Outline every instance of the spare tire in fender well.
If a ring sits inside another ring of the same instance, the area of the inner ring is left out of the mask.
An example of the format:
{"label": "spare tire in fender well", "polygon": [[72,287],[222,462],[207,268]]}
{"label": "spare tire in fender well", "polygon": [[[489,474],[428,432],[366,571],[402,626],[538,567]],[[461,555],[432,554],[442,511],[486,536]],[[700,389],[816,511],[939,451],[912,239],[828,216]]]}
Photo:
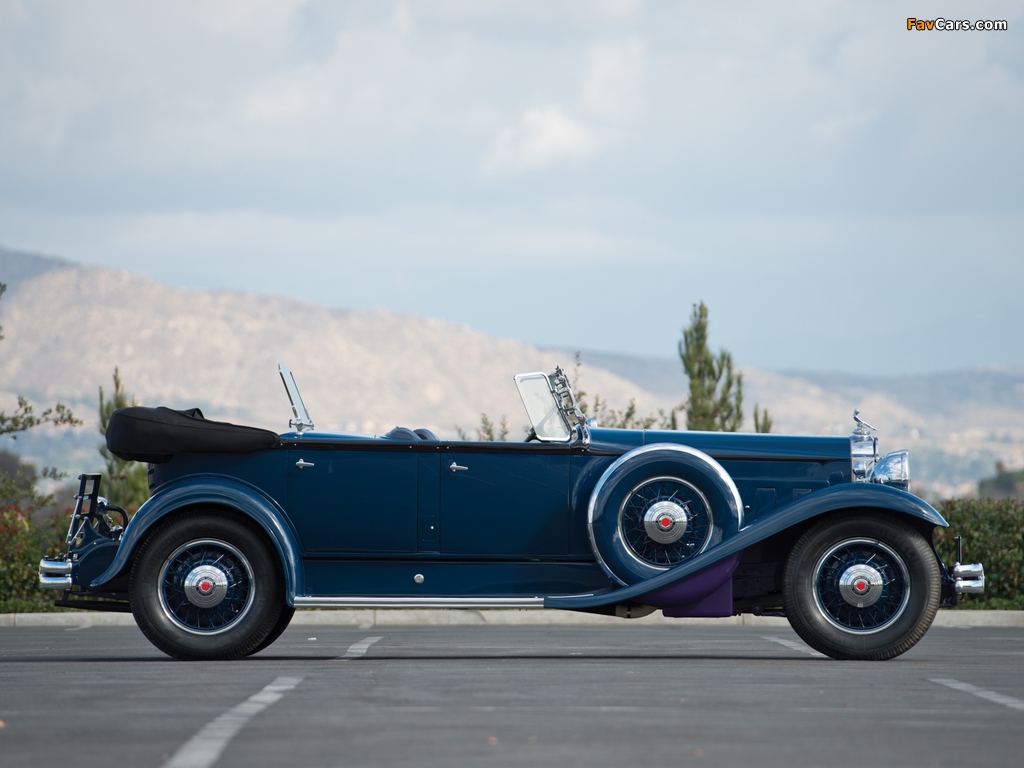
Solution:
{"label": "spare tire in fender well", "polygon": [[[660,443],[639,447],[619,457],[600,477],[590,497],[588,511],[588,531],[592,548],[600,564],[613,579],[624,585],[633,584],[659,574],[736,533],[743,524],[743,507],[739,493],[730,476],[716,460],[701,451],[685,445]],[[693,542],[694,551],[662,565],[640,556],[628,539],[631,535],[623,530],[623,511],[633,492],[648,496],[648,489],[653,489],[652,499],[659,493],[658,483],[690,496],[690,502],[676,507],[684,526],[687,521],[684,511],[697,511],[707,503],[710,529],[700,544]]]}

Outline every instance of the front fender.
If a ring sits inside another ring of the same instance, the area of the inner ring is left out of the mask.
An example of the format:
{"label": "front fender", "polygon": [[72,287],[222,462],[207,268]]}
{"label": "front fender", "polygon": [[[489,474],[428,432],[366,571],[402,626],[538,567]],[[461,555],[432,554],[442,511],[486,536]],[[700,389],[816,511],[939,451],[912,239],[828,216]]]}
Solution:
{"label": "front fender", "polygon": [[198,506],[218,506],[231,508],[248,516],[258,523],[272,540],[281,560],[286,582],[286,598],[289,605],[293,605],[293,599],[303,588],[297,537],[284,511],[279,504],[255,487],[240,481],[217,475],[190,475],[161,490],[147,501],[134,516],[125,530],[118,550],[109,568],[90,584],[94,588],[101,587],[119,575],[129,562],[138,545],[153,526],[167,515],[182,508]]}
{"label": "front fender", "polygon": [[630,586],[589,595],[550,596],[545,599],[545,608],[575,610],[591,608],[625,602],[643,602],[643,596],[673,584],[782,531],[818,516],[843,509],[864,508],[883,510],[914,518],[934,527],[949,527],[947,523],[937,511],[925,502],[912,494],[879,484],[867,483],[846,483],[824,489],[783,507],[770,515],[743,528],[735,536],[679,565],[654,577]]}

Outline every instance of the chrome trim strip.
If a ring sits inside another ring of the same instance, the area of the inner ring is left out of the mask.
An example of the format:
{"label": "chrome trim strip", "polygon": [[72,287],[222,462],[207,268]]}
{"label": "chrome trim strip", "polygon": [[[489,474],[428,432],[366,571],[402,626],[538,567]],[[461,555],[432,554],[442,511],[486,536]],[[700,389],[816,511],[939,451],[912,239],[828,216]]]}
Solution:
{"label": "chrome trim strip", "polygon": [[294,601],[294,608],[440,608],[463,609],[503,608],[538,609],[544,607],[544,597],[477,597],[457,598],[435,597],[345,597],[319,596],[295,596]]}

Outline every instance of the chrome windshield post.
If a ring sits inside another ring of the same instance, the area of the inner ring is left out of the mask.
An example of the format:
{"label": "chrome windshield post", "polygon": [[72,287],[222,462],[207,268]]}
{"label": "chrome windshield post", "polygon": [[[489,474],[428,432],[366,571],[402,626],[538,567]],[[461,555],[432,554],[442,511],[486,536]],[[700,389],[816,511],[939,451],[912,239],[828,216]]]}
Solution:
{"label": "chrome windshield post", "polygon": [[295,428],[299,435],[308,430],[312,432],[314,425],[306,410],[291,372],[285,364],[279,363],[278,370],[288,396],[293,414],[293,418],[289,420],[289,427]]}
{"label": "chrome windshield post", "polygon": [[552,391],[567,422],[573,434],[571,443],[578,443],[585,448],[590,446],[590,433],[588,420],[581,410],[565,373],[558,365],[554,372],[550,377]]}
{"label": "chrome windshield post", "polygon": [[586,417],[579,408],[574,394],[564,372],[559,366],[551,375],[540,372],[515,375],[514,379],[533,427],[530,439],[536,439],[542,442],[563,442],[582,445],[585,449],[590,443],[590,432]]}

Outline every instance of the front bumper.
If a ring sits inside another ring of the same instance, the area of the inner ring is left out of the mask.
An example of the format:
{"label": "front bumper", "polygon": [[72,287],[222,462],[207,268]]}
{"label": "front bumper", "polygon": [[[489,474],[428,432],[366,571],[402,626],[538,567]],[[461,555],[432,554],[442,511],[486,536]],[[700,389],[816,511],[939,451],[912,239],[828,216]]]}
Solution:
{"label": "front bumper", "polygon": [[983,565],[979,563],[971,564],[965,564],[955,563],[951,573],[954,589],[957,594],[983,594],[985,589],[985,579]]}

